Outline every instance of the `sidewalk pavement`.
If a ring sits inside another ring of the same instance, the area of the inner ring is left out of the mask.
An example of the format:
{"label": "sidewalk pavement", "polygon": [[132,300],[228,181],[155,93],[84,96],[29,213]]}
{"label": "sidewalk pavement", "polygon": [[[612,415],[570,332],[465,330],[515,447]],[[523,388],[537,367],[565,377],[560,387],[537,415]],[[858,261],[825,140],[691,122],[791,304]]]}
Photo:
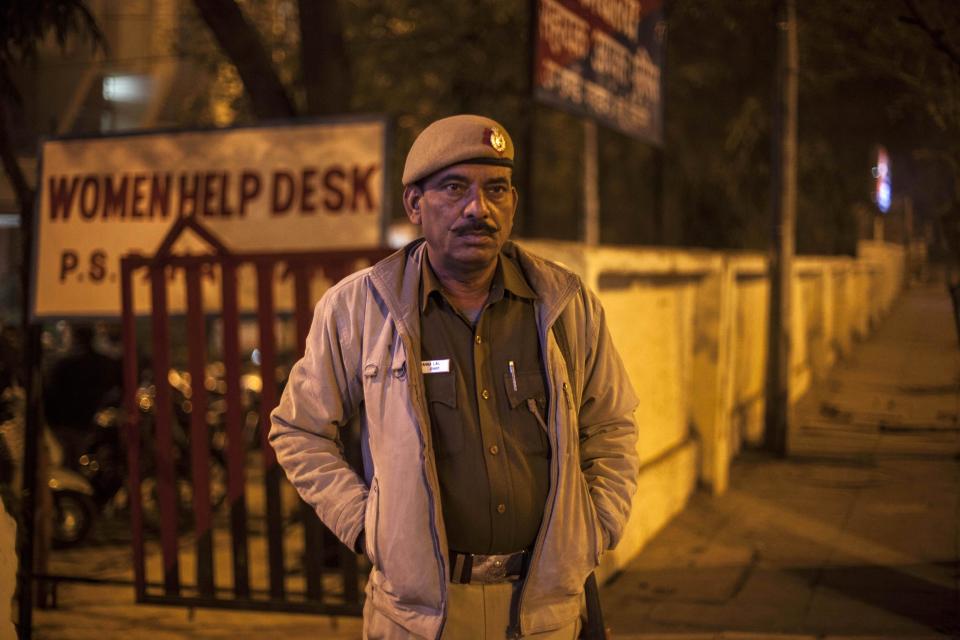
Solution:
{"label": "sidewalk pavement", "polygon": [[618,639],[903,638],[960,638],[960,596],[958,566],[960,543],[960,430],[958,426],[960,356],[947,293],[941,285],[907,290],[875,333],[817,384],[797,407],[787,460],[753,452],[742,453],[733,464],[730,491],[718,499],[697,493],[687,508],[658,534],[630,566],[601,591],[608,623]]}
{"label": "sidewalk pavement", "polygon": [[[941,286],[907,290],[875,334],[861,344],[804,398],[797,410],[790,457],[784,460],[753,452],[742,453],[733,465],[730,490],[720,499],[697,493],[688,507],[653,539],[636,560],[601,591],[607,623],[618,640],[874,638],[960,638],[960,590],[958,586],[960,479],[960,430],[958,423],[960,359],[947,293]],[[199,638],[263,639],[360,638],[358,619],[172,608],[135,605],[131,588],[72,584],[60,586],[59,608],[34,613],[35,638],[64,640],[148,637],[152,640]],[[101,576],[129,576],[129,549],[118,547],[60,553],[54,571],[66,573],[81,565]]]}

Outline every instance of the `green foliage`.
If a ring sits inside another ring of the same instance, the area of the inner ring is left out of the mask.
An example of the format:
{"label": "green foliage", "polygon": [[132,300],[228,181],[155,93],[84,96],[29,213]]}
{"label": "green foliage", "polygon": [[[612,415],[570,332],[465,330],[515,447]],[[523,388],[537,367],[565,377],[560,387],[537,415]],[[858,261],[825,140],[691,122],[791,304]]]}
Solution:
{"label": "green foliage", "polygon": [[[583,213],[582,172],[583,126],[579,119],[562,112],[545,107],[534,107],[534,126],[529,145],[533,147],[530,186],[525,192],[521,192],[521,213],[525,213],[528,219],[523,221],[521,231],[526,235],[532,237],[574,240],[582,237]],[[524,196],[528,201],[528,208],[522,209]],[[601,169],[600,176],[605,175]]]}
{"label": "green foliage", "polygon": [[[952,47],[960,34],[960,4],[952,0],[806,0],[798,2],[800,49],[799,187],[797,237],[800,252],[851,253],[858,233],[857,211],[873,211],[871,169],[877,143],[892,151],[895,193],[913,195],[919,215],[948,209],[955,196],[944,196],[943,184],[960,177],[960,91],[957,68],[925,31],[900,19],[914,2]],[[776,27],[772,0],[672,0],[667,3],[669,35],[665,73],[665,142],[662,161],[653,147],[601,127],[599,145],[602,238],[604,242],[689,245],[723,248],[766,249],[770,235],[772,123],[776,53]],[[354,78],[350,110],[387,114],[395,126],[390,160],[391,192],[397,194],[405,153],[417,132],[433,119],[460,112],[484,113],[501,121],[512,132],[519,151],[516,178],[522,194],[518,230],[527,235],[571,239],[579,237],[582,217],[582,122],[578,119],[530,100],[530,3],[517,0],[340,0],[344,34]],[[278,74],[299,106],[303,105],[295,0],[239,0],[273,58]],[[237,75],[207,35],[182,42],[207,60],[217,80],[209,92],[199,92],[196,107],[217,125],[251,120]]]}
{"label": "green foliage", "polygon": [[[799,2],[801,63],[801,195],[799,203],[798,244],[801,250],[812,251],[855,233],[856,222],[848,212],[858,208],[873,216],[876,208],[871,199],[874,184],[868,168],[875,162],[876,146],[882,143],[891,154],[895,209],[887,217],[903,216],[899,196],[912,198],[920,225],[947,212],[960,193],[942,180],[944,169],[960,177],[960,67],[935,46],[928,34],[909,22],[912,4],[955,46],[960,44],[960,5],[952,0],[881,0],[869,4],[856,0]],[[852,250],[850,243],[832,248],[839,253]]]}
{"label": "green foliage", "polygon": [[[185,125],[223,126],[252,123],[255,119],[251,113],[249,101],[235,66],[220,50],[212,34],[198,14],[192,2],[184,1],[179,4],[186,27],[179,31],[173,45],[174,51],[192,60],[214,80],[207,86],[197,86],[182,109],[181,122]],[[300,43],[296,0],[238,0],[239,5],[269,53],[280,81],[285,84],[298,107],[302,110],[305,102],[304,90],[298,85],[299,57],[297,53]]]}
{"label": "green foliage", "polygon": [[[960,175],[960,92],[958,68],[921,30],[900,18],[909,15],[909,0],[808,0],[798,2],[800,72],[797,245],[803,253],[853,253],[858,233],[857,210],[873,215],[871,167],[879,144],[885,145],[893,156],[894,196],[910,195],[921,218],[945,209],[954,196],[941,187],[931,189],[930,172],[943,173],[935,165],[952,166],[954,175]],[[764,249],[769,238],[771,130],[776,52],[773,3],[768,0],[676,2],[671,4],[667,75],[667,214],[681,218],[680,240],[685,245]],[[916,0],[916,5],[955,47],[960,41],[960,4],[952,0]]]}
{"label": "green foliage", "polygon": [[659,211],[660,202],[658,188],[662,176],[657,165],[656,151],[653,147],[612,130],[601,128],[598,136],[599,160],[599,178],[601,229],[601,242],[613,244],[639,244],[652,245],[661,243],[663,234]]}
{"label": "green foliage", "polygon": [[[483,0],[475,2],[444,0],[428,3],[418,0],[352,0],[343,4],[348,51],[354,66],[353,110],[389,114],[395,123],[395,143],[391,165],[394,193],[399,193],[401,172],[406,151],[419,131],[436,118],[463,112],[484,114],[502,122],[517,140],[519,151],[518,162],[525,162],[526,145],[522,144],[529,101],[526,97],[529,83],[527,53],[528,11],[524,3],[513,0]],[[527,194],[521,193],[522,204]]]}
{"label": "green foliage", "polygon": [[776,51],[771,6],[769,0],[744,0],[733,4],[716,0],[708,2],[675,2],[669,10],[669,36],[666,67],[666,212],[676,228],[673,240],[685,245],[755,249],[763,247],[769,234],[770,160],[770,119]]}
{"label": "green foliage", "polygon": [[[353,0],[345,4],[346,36],[356,76],[353,109],[391,114],[396,124],[392,171],[395,192],[399,194],[399,179],[405,154],[417,132],[434,119],[460,112],[482,113],[498,120],[512,133],[518,148],[516,179],[521,192],[518,232],[524,235],[572,240],[580,237],[582,221],[582,122],[577,118],[534,103],[530,96],[530,4],[515,0],[443,1],[426,3],[421,0]],[[600,191],[604,239],[613,242],[655,242],[652,151],[648,146],[609,131],[601,132]]]}
{"label": "green foliage", "polygon": [[83,0],[0,0],[0,98],[9,97],[19,101],[19,93],[10,77],[10,70],[35,58],[38,46],[51,33],[61,49],[65,47],[70,36],[77,36],[88,39],[94,49],[105,47],[104,38],[88,8]]}

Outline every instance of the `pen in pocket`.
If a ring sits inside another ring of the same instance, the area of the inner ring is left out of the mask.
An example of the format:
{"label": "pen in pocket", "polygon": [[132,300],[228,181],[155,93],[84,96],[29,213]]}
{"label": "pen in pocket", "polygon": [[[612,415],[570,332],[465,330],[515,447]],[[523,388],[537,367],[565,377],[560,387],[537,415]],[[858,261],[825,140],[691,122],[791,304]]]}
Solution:
{"label": "pen in pocket", "polygon": [[511,378],[513,390],[516,392],[518,389],[517,383],[515,366],[514,361],[510,360],[508,363],[508,368]]}

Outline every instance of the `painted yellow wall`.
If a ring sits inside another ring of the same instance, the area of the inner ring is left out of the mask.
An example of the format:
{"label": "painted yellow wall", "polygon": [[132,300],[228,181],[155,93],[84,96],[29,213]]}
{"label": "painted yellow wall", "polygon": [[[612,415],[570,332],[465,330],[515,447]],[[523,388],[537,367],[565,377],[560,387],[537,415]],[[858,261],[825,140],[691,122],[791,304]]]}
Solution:
{"label": "painted yellow wall", "polygon": [[[523,246],[576,272],[599,296],[606,311],[609,328],[640,400],[636,415],[639,430],[638,453],[642,464],[631,520],[618,548],[606,554],[600,572],[602,578],[623,567],[663,525],[684,508],[692,491],[698,485],[717,495],[726,489],[731,459],[743,447],[762,443],[768,328],[768,287],[766,258],[762,254],[650,248],[586,247],[578,243],[525,240]],[[905,252],[901,246],[863,241],[857,258],[805,256],[794,262],[789,325],[791,330],[790,399],[794,402],[839,359],[849,352],[853,340],[862,339],[890,308],[903,283]]]}
{"label": "painted yellow wall", "polygon": [[665,288],[635,282],[626,289],[600,291],[599,295],[606,311],[611,335],[621,354],[629,354],[624,362],[640,401],[635,415],[638,423],[643,426],[639,431],[639,450],[642,463],[650,461],[688,438],[687,415],[689,362],[691,315],[693,311],[693,285]]}

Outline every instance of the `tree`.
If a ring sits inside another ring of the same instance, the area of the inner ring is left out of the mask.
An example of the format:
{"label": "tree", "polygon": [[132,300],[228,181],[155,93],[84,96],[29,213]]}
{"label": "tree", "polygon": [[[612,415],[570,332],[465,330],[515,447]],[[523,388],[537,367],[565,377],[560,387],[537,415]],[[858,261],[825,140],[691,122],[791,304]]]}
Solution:
{"label": "tree", "polygon": [[[524,3],[513,0],[486,0],[470,4],[453,0],[429,3],[422,0],[353,0],[349,2],[273,0],[193,0],[203,23],[215,37],[212,48],[192,44],[192,52],[219,68],[224,61],[244,86],[232,112],[236,122],[353,112],[378,113],[392,117],[394,142],[388,168],[393,193],[399,193],[399,180],[405,152],[416,133],[433,119],[462,111],[483,112],[501,121],[514,135],[523,137],[531,122],[527,51],[529,12]],[[254,105],[255,86],[269,86],[271,94],[285,93],[286,100],[274,100],[268,108]],[[557,203],[570,209],[567,216],[573,219],[575,196]],[[571,184],[543,191],[553,194],[570,192]],[[247,43],[247,51],[227,44],[233,39]],[[545,113],[547,126],[564,117]],[[569,147],[574,143],[570,135],[555,136]],[[285,12],[283,26],[275,24],[277,10]],[[528,162],[530,154],[522,153],[517,164]],[[573,168],[577,159],[567,156],[564,162]],[[525,192],[521,207],[526,207],[531,200]],[[222,7],[214,11],[208,5]]]}
{"label": "tree", "polygon": [[769,225],[771,121],[776,44],[772,28],[773,6],[769,0],[745,0],[733,4],[719,0],[710,2],[676,3],[670,8],[666,79],[666,115],[667,193],[668,209],[680,219],[680,243],[688,245],[760,249],[766,247]]}
{"label": "tree", "polygon": [[[870,169],[877,144],[885,144],[894,156],[895,193],[913,196],[919,216],[946,208],[952,189],[928,179],[931,167],[960,167],[952,150],[959,150],[960,115],[956,67],[943,48],[958,50],[960,4],[949,0],[881,0],[877,2],[815,0],[798,3],[800,47],[800,119],[799,142],[798,251],[806,253],[853,253],[857,237],[856,210],[874,210]],[[769,0],[746,0],[736,3],[708,0],[695,3],[675,3],[670,11],[667,73],[667,143],[670,210],[683,219],[682,243],[721,247],[762,248],[767,229],[771,101],[772,91],[773,36],[769,27],[772,5]],[[913,4],[929,30],[911,22]]]}
{"label": "tree", "polygon": [[[296,4],[299,28],[299,66],[298,80],[304,99],[298,102],[291,94],[276,69],[259,30],[248,18],[236,0],[193,0],[193,4],[202,20],[210,30],[222,52],[233,63],[243,83],[253,116],[260,120],[340,113],[348,111],[351,95],[350,65],[345,50],[340,9],[337,0],[299,0]],[[251,12],[263,7],[251,6]]]}
{"label": "tree", "polygon": [[90,11],[82,0],[3,0],[0,10],[0,154],[4,169],[14,188],[21,210],[21,228],[25,230],[32,228],[31,218],[34,194],[17,161],[9,128],[15,110],[21,105],[22,97],[12,78],[11,70],[17,66],[28,64],[35,59],[38,47],[51,32],[62,50],[69,38],[75,36],[88,39],[94,49],[105,47],[105,41]]}
{"label": "tree", "polygon": [[[16,109],[21,105],[21,95],[13,81],[11,71],[15,66],[29,64],[35,57],[38,47],[51,33],[62,50],[70,37],[87,39],[95,50],[104,47],[104,39],[89,10],[81,0],[4,0],[0,7],[0,157],[5,171],[14,187],[20,209],[21,250],[21,309],[24,338],[24,375],[26,399],[24,464],[20,521],[27,533],[22,536],[18,551],[21,567],[18,578],[20,627],[23,638],[29,638],[34,594],[32,581],[35,560],[41,572],[45,571],[46,552],[49,545],[50,510],[49,495],[37,481],[39,467],[43,471],[44,463],[38,459],[40,431],[38,368],[40,357],[40,333],[38,325],[30,323],[29,286],[33,244],[33,205],[35,194],[19,166],[9,129]],[[34,522],[40,525],[39,546],[34,546]],[[39,502],[44,517],[35,519],[35,508]]]}
{"label": "tree", "polygon": [[[921,99],[930,118],[945,136],[947,144],[934,149],[918,149],[915,155],[922,160],[930,159],[939,161],[950,169],[953,178],[951,202],[941,207],[940,218],[941,233],[952,256],[953,267],[960,272],[960,8],[954,3],[932,0],[902,0],[907,14],[899,17],[903,24],[915,27],[924,35],[929,47],[926,57],[934,68],[935,82],[927,85]],[[951,282],[951,290],[957,289],[960,283]],[[955,311],[958,311],[958,297],[954,295]],[[956,314],[960,323],[960,313]]]}
{"label": "tree", "polygon": [[19,164],[10,128],[22,103],[22,96],[12,78],[12,68],[29,64],[35,60],[38,48],[51,33],[62,51],[69,39],[75,37],[89,42],[94,51],[105,49],[105,40],[90,11],[83,0],[4,0],[0,7],[0,157],[5,172],[13,187],[19,205],[22,254],[21,298],[24,330],[29,318],[28,299],[29,272],[33,242],[33,209],[35,194]]}
{"label": "tree", "polygon": [[[870,6],[856,0],[843,0],[829,6],[818,3],[801,3],[808,24],[822,33],[808,35],[804,52],[826,74],[822,78],[806,78],[807,97],[834,105],[833,110],[821,109],[823,119],[815,125],[823,138],[833,140],[836,152],[847,155],[858,154],[861,166],[875,144],[882,143],[892,152],[894,192],[913,198],[918,214],[929,221],[960,218],[960,65],[956,59],[960,46],[960,5],[950,0],[887,0]],[[855,92],[864,98],[859,103],[838,103],[834,97]]]}
{"label": "tree", "polygon": [[301,106],[291,96],[276,70],[257,29],[246,17],[236,0],[194,0],[193,4],[204,22],[213,34],[220,48],[235,66],[246,89],[253,114],[259,119],[286,118],[302,115],[321,115],[345,112],[349,106],[351,90],[350,66],[345,51],[340,10],[336,0],[298,0],[297,5],[299,32],[299,80],[305,98]]}

